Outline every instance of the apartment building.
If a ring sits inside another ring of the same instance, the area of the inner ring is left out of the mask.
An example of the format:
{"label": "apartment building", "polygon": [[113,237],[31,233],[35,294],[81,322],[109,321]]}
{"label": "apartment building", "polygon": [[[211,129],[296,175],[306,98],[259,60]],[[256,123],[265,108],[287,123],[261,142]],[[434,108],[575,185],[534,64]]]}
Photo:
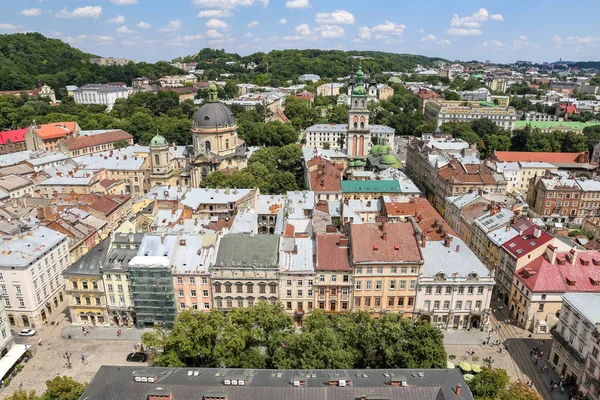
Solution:
{"label": "apartment building", "polygon": [[505,304],[508,304],[512,290],[514,277],[514,273],[544,253],[546,247],[554,239],[551,235],[530,223],[525,223],[520,226],[515,228],[519,231],[518,235],[504,243],[500,251],[500,263],[497,269],[495,278],[497,285],[496,289],[498,293],[502,297]]}
{"label": "apartment building", "polygon": [[281,240],[279,255],[279,292],[280,298],[279,300],[283,305],[287,313],[293,315],[295,321],[300,325],[305,314],[313,310],[315,303],[315,281],[316,277],[315,270],[316,259],[315,244],[314,240],[306,234],[296,234],[292,235],[286,234]]}
{"label": "apartment building", "polygon": [[85,104],[106,105],[106,111],[110,111],[113,109],[115,102],[119,99],[127,99],[132,92],[132,89],[127,87],[108,85],[110,84],[87,84],[77,88],[73,92],[73,97],[76,104]]}
{"label": "apartment building", "polygon": [[108,254],[110,243],[110,237],[100,243],[77,261],[69,266],[63,273],[68,301],[71,324],[77,326],[81,325],[90,326],[110,326],[110,322],[106,301],[106,294],[104,288],[104,283],[101,274],[103,265]]}
{"label": "apartment building", "polygon": [[351,255],[350,259],[354,275],[354,310],[363,310],[371,312],[377,315],[387,311],[402,312],[407,317],[412,317],[417,287],[417,281],[423,265],[423,256],[418,242],[420,230],[411,218],[405,222],[389,223],[385,222],[350,225]]}
{"label": "apartment building", "polygon": [[66,304],[62,272],[70,266],[70,260],[66,235],[41,226],[21,235],[14,235],[0,243],[0,286],[8,320],[11,327],[16,330],[36,324],[41,324],[45,321],[52,320],[61,312]]}
{"label": "apartment building", "polygon": [[584,221],[579,215],[579,209],[583,192],[575,179],[566,177],[563,175],[546,175],[529,188],[528,201],[530,205],[530,210],[534,211],[546,224],[553,224],[558,227],[563,226],[580,225]]}
{"label": "apartment building", "polygon": [[71,157],[101,152],[104,151],[115,150],[115,145],[122,147],[133,145],[133,136],[122,130],[109,130],[107,131],[80,131],[79,136],[63,139],[59,141],[59,151]]}
{"label": "apartment building", "polygon": [[131,62],[135,64],[137,60],[131,59],[127,59],[119,57],[98,57],[96,58],[90,58],[90,63],[95,64],[106,66],[122,66],[127,64]]}
{"label": "apartment building", "polygon": [[207,233],[202,235],[194,234],[183,234],[179,236],[179,243],[173,263],[173,284],[177,301],[177,307],[178,313],[187,310],[200,310],[204,312],[209,312],[212,308],[212,294],[210,276],[210,266],[215,262],[217,239],[217,234],[211,233]]}
{"label": "apartment building", "polygon": [[600,293],[567,293],[562,296],[562,305],[558,321],[551,331],[554,340],[548,359],[550,364],[557,374],[564,376],[567,384],[580,384],[583,392],[591,394],[591,398],[597,398],[598,394],[596,389],[600,383],[597,379],[598,351],[598,324],[600,324]]}
{"label": "apartment building", "polygon": [[475,101],[468,102],[468,105],[464,105],[464,101],[431,100],[426,104],[424,112],[426,122],[435,122],[439,127],[447,122],[470,122],[475,120],[484,118],[492,120],[495,124],[502,128],[509,130],[514,130],[516,126],[517,116],[515,108],[511,107],[501,107],[491,103]]}
{"label": "apartment building", "polygon": [[351,278],[352,272],[352,268],[349,261],[349,240],[347,236],[339,233],[327,233],[316,235],[316,277],[314,281],[314,289],[316,308],[328,312],[342,312],[349,311],[352,306],[352,289],[353,283]]}
{"label": "apartment building", "polygon": [[[14,343],[14,338],[9,323],[6,312],[5,307],[4,301],[0,301],[0,333],[2,337],[0,339],[0,358],[7,354],[10,349]],[[4,293],[0,291],[0,296],[4,296]]]}
{"label": "apartment building", "polygon": [[59,140],[75,136],[81,130],[77,122],[58,122],[39,125],[34,122],[29,128],[25,134],[25,139],[27,150],[32,151],[37,151],[42,150],[54,152],[59,150]]}
{"label": "apartment building", "polygon": [[279,264],[278,260],[280,235],[262,235],[230,233],[221,238],[215,263],[210,272],[213,296],[213,308],[220,310],[229,310],[235,307],[249,307],[261,301],[267,301],[274,305],[279,299]]}
{"label": "apartment building", "polygon": [[506,231],[505,227],[509,226],[514,220],[515,214],[510,210],[495,204],[490,204],[489,210],[474,220],[471,226],[471,230],[472,234],[470,236],[471,240],[469,245],[471,249],[479,259],[483,261],[487,269],[491,271],[495,269],[495,265],[492,263],[495,258],[496,252],[492,242],[489,236],[493,231],[500,229]]}

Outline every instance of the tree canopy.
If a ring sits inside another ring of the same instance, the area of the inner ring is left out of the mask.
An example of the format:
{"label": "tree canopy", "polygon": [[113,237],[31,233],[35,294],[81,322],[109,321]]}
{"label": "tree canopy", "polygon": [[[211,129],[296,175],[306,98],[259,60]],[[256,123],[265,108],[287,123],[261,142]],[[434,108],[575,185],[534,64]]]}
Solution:
{"label": "tree canopy", "polygon": [[328,315],[318,310],[313,311],[306,319],[300,332],[296,332],[291,316],[287,315],[280,304],[274,306],[264,302],[249,308],[235,308],[226,314],[214,310],[209,313],[186,311],[180,314],[171,332],[167,333],[159,327],[143,336],[143,342],[154,349],[151,360],[153,364],[161,366],[221,366],[247,368],[262,368],[339,369],[372,367],[377,368],[443,368],[446,364],[446,353],[443,346],[443,335],[439,329],[424,323],[415,323],[397,314],[389,313],[376,320],[367,312],[357,312],[338,315]]}
{"label": "tree canopy", "polygon": [[482,372],[474,376],[472,380],[467,383],[473,395],[476,400],[542,400],[536,391],[521,381],[518,381],[510,383],[510,378],[504,369],[500,369],[484,368]]}
{"label": "tree canopy", "polygon": [[88,383],[84,384],[80,383],[67,376],[57,376],[52,379],[46,381],[46,391],[41,396],[37,396],[34,390],[28,391],[21,389],[15,391],[12,395],[5,398],[7,400],[78,400],[86,389]]}

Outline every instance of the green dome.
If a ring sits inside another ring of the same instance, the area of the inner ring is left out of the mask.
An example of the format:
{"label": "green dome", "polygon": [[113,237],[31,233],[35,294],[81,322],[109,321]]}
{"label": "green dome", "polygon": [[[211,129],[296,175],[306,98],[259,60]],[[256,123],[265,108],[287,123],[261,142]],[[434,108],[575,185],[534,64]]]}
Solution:
{"label": "green dome", "polygon": [[374,156],[377,156],[378,150],[379,152],[379,147],[381,146],[377,145],[374,145],[370,150],[370,154]]}
{"label": "green dome", "polygon": [[397,161],[395,157],[396,156],[390,155],[392,154],[387,154],[382,157],[380,162],[381,164],[390,165],[394,165]]}
{"label": "green dome", "polygon": [[167,141],[166,140],[162,135],[158,134],[152,138],[150,144],[150,146],[163,146],[167,145]]}
{"label": "green dome", "polygon": [[363,77],[364,75],[364,74],[361,68],[359,67],[358,71],[356,73],[356,77]]}

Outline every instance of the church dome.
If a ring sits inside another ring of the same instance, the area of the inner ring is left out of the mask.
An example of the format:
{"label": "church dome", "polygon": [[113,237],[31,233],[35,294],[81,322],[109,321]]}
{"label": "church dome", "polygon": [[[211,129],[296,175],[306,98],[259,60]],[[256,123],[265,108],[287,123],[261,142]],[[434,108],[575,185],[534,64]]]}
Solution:
{"label": "church dome", "polygon": [[198,129],[219,128],[227,126],[231,126],[235,124],[235,119],[231,111],[223,104],[219,102],[209,102],[201,107],[194,115],[193,127]]}
{"label": "church dome", "polygon": [[377,156],[379,152],[379,150],[381,146],[379,145],[374,145],[370,150],[370,154],[373,156]]}
{"label": "church dome", "polygon": [[167,145],[167,141],[166,140],[162,135],[158,134],[151,139],[150,146],[154,146],[158,147],[159,146],[163,146]]}
{"label": "church dome", "polygon": [[397,163],[397,159],[393,155],[389,154],[382,156],[380,163],[386,165],[393,165]]}

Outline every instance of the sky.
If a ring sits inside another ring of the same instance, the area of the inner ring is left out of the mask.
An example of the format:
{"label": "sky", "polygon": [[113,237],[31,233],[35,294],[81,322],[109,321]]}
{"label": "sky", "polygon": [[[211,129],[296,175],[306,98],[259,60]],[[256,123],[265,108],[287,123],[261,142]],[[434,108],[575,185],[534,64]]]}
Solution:
{"label": "sky", "polygon": [[476,59],[502,63],[526,60],[539,62],[564,60],[585,61],[600,59],[600,32],[596,19],[600,12],[600,0],[578,0],[574,2],[520,0],[484,1],[464,0],[456,1],[360,0],[53,0],[0,0],[0,34],[34,31],[63,40],[84,51],[104,56],[123,57],[150,62],[194,54],[204,47],[219,48],[244,55],[275,49],[307,49],[374,50],[425,55],[465,61]]}

